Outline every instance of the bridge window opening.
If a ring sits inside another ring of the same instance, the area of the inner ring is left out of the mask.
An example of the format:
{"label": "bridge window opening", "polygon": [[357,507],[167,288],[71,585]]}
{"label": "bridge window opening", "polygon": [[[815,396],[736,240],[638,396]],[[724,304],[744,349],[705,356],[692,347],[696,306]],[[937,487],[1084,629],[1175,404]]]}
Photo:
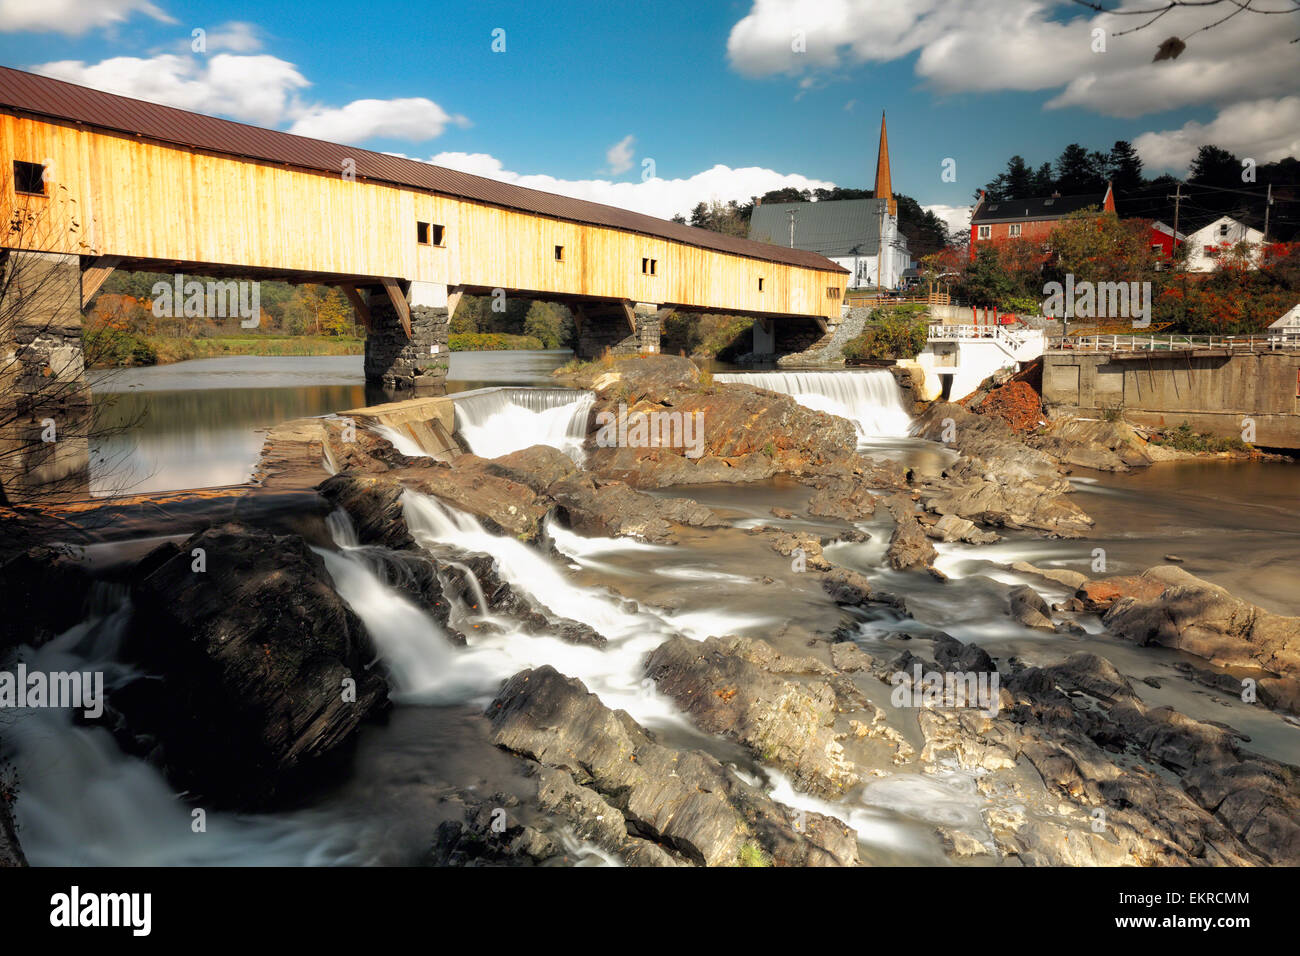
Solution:
{"label": "bridge window opening", "polygon": [[759,277],[757,281],[758,283],[758,290],[760,293],[764,291],[764,277]]}
{"label": "bridge window opening", "polygon": [[417,221],[417,243],[425,245],[430,244],[430,223]]}
{"label": "bridge window opening", "polygon": [[657,274],[657,260],[652,258],[642,258],[642,270],[643,274],[653,276]]}
{"label": "bridge window opening", "polygon": [[445,230],[444,225],[432,224],[432,245],[440,247],[445,245]]}
{"label": "bridge window opening", "polygon": [[46,167],[42,164],[14,160],[13,162],[14,186],[16,192],[21,193],[39,195],[45,195],[45,173]]}
{"label": "bridge window opening", "polygon": [[564,261],[564,245],[554,245],[554,257],[556,261]]}
{"label": "bridge window opening", "polygon": [[839,299],[842,293],[840,289],[836,287],[827,287],[826,294],[827,298],[832,299]]}

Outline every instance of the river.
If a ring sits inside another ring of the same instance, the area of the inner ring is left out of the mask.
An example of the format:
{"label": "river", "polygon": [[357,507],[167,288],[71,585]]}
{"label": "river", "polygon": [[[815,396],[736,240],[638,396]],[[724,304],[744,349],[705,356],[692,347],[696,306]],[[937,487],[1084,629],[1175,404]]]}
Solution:
{"label": "river", "polygon": [[[318,538],[335,543],[321,552],[339,593],[365,622],[392,671],[397,706],[389,722],[364,728],[351,774],[299,809],[263,815],[210,814],[205,839],[194,839],[189,807],[152,766],[121,751],[106,730],[76,725],[61,711],[20,712],[3,737],[23,785],[17,811],[28,856],[37,864],[370,864],[418,862],[439,820],[455,818],[459,790],[524,794],[528,787],[519,762],[492,747],[479,714],[503,679],[525,667],[550,663],[676,745],[705,748],[795,807],[831,813],[858,829],[862,859],[877,864],[947,864],[933,831],[934,823],[976,823],[987,802],[970,773],[922,774],[913,767],[892,768],[834,805],[795,792],[787,779],[727,742],[695,730],[670,701],[646,687],[638,662],[671,633],[757,635],[792,653],[842,618],[816,585],[757,585],[787,559],[751,542],[744,530],[760,523],[828,534],[844,525],[809,518],[775,519],[773,506],[804,511],[810,489],[786,478],[746,485],[693,486],[684,492],[719,511],[730,527],[711,531],[687,530],[673,548],[624,539],[585,538],[552,524],[558,558],[496,534],[431,498],[407,493],[405,515],[418,542],[432,550],[449,546],[490,552],[513,587],[533,594],[555,613],[588,624],[610,639],[605,649],[575,646],[496,620],[466,647],[454,647],[430,617],[383,582],[383,549],[357,547],[345,515],[334,514]],[[828,559],[868,574],[876,588],[904,595],[915,622],[882,612],[858,624],[858,643],[887,652],[900,627],[940,629],[1000,656],[1047,664],[1080,650],[1094,650],[1148,683],[1134,682],[1144,700],[1235,726],[1260,753],[1295,763],[1300,757],[1300,731],[1271,714],[1190,683],[1176,665],[1191,659],[1172,651],[1141,649],[1108,636],[1094,617],[1077,637],[1029,631],[1007,617],[1006,591],[1029,582],[1051,601],[1065,599],[1064,590],[1008,570],[1014,560],[1089,571],[1101,548],[1110,573],[1138,572],[1175,552],[1189,570],[1279,613],[1300,614],[1294,576],[1300,524],[1294,505],[1300,473],[1293,464],[1196,462],[1161,465],[1125,476],[1079,471],[1072,476],[1081,504],[1098,522],[1091,537],[1066,542],[1013,533],[991,546],[942,545],[939,566],[950,580],[890,571],[881,560],[890,530],[885,508],[858,526],[870,539],[828,546]],[[199,361],[114,375],[98,394],[122,420],[143,419],[108,452],[130,463],[136,491],[232,484],[246,479],[266,428],[289,418],[327,413],[367,403],[359,357],[242,358]],[[883,372],[813,373],[765,382],[856,421],[862,450],[895,458],[921,470],[940,470],[953,453],[906,435],[907,421]],[[130,676],[115,655],[130,606],[125,594],[105,589],[88,620],[28,657],[49,670],[103,669],[111,682]],[[453,353],[448,389],[462,391],[492,385],[552,387],[550,371],[568,359],[566,352]],[[554,400],[481,408],[483,436],[507,423],[525,444],[534,434],[527,417],[581,414],[576,393],[572,408]],[[570,861],[589,866],[611,863],[608,854],[574,839]],[[563,442],[568,424],[559,419],[543,430]],[[120,487],[121,479],[104,473],[99,488]]]}

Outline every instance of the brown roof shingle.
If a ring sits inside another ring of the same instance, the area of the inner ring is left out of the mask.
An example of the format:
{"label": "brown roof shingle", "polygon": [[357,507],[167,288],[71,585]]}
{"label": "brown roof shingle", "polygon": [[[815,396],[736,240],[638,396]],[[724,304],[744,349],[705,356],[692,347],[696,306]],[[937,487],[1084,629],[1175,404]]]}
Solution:
{"label": "brown roof shingle", "polygon": [[332,173],[341,173],[345,159],[352,159],[358,177],[577,222],[625,230],[731,254],[828,271],[845,272],[840,266],[818,254],[725,235],[611,206],[535,190],[413,160],[240,123],[79,86],[59,80],[0,66],[0,108],[87,125],[99,129],[144,136],[167,144]]}

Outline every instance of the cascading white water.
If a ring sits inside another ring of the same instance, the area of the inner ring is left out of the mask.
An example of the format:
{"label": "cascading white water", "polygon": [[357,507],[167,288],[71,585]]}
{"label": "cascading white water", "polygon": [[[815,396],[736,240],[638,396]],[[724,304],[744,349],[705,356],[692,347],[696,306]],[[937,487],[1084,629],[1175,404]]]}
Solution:
{"label": "cascading white water", "polygon": [[[586,624],[608,639],[604,649],[571,644],[546,634],[524,634],[515,622],[477,612],[458,626],[468,636],[469,647],[456,649],[452,667],[466,675],[465,687],[479,682],[480,694],[491,695],[502,680],[524,668],[550,664],[565,675],[579,678],[609,706],[628,710],[636,719],[653,725],[686,725],[679,711],[645,682],[641,667],[643,656],[676,632],[698,640],[713,634],[743,633],[772,624],[769,618],[739,618],[729,613],[702,611],[672,616],[634,608],[612,594],[575,583],[551,558],[514,538],[491,534],[474,517],[446,506],[437,499],[408,489],[402,499],[406,521],[417,542],[436,553],[448,548],[487,553],[495,559],[499,573],[512,587],[556,615]],[[565,539],[566,553],[582,561],[585,540],[595,554],[609,547],[609,539],[584,539],[575,535]],[[479,618],[493,626],[476,630],[472,622]]]}
{"label": "cascading white water", "polygon": [[854,422],[860,440],[884,437],[907,437],[911,424],[911,417],[903,406],[901,393],[892,374],[883,368],[857,371],[831,371],[720,373],[713,377],[718,382],[745,384],[788,395],[803,406],[849,419]]}
{"label": "cascading white water", "polygon": [[566,389],[520,388],[499,388],[455,399],[456,430],[474,454],[487,458],[493,458],[537,444],[543,444],[560,449],[580,464],[583,456],[582,446],[586,436],[588,419],[595,395],[591,392]]}
{"label": "cascading white water", "polygon": [[346,513],[340,510],[329,516],[328,524],[339,551],[315,549],[324,560],[337,592],[363,621],[389,671],[394,700],[415,699],[424,702],[436,700],[448,687],[453,646],[439,625],[426,612],[381,579],[373,566],[384,559],[382,550],[358,547],[354,529]]}

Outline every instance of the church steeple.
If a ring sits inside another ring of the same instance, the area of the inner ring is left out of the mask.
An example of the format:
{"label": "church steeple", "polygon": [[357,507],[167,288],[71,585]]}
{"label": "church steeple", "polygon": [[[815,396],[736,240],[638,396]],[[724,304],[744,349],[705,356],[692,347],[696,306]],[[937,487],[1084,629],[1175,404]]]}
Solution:
{"label": "church steeple", "polygon": [[885,118],[884,110],[882,116],[874,194],[875,198],[887,198],[887,210],[890,216],[897,216],[897,202],[892,193],[892,188]]}

